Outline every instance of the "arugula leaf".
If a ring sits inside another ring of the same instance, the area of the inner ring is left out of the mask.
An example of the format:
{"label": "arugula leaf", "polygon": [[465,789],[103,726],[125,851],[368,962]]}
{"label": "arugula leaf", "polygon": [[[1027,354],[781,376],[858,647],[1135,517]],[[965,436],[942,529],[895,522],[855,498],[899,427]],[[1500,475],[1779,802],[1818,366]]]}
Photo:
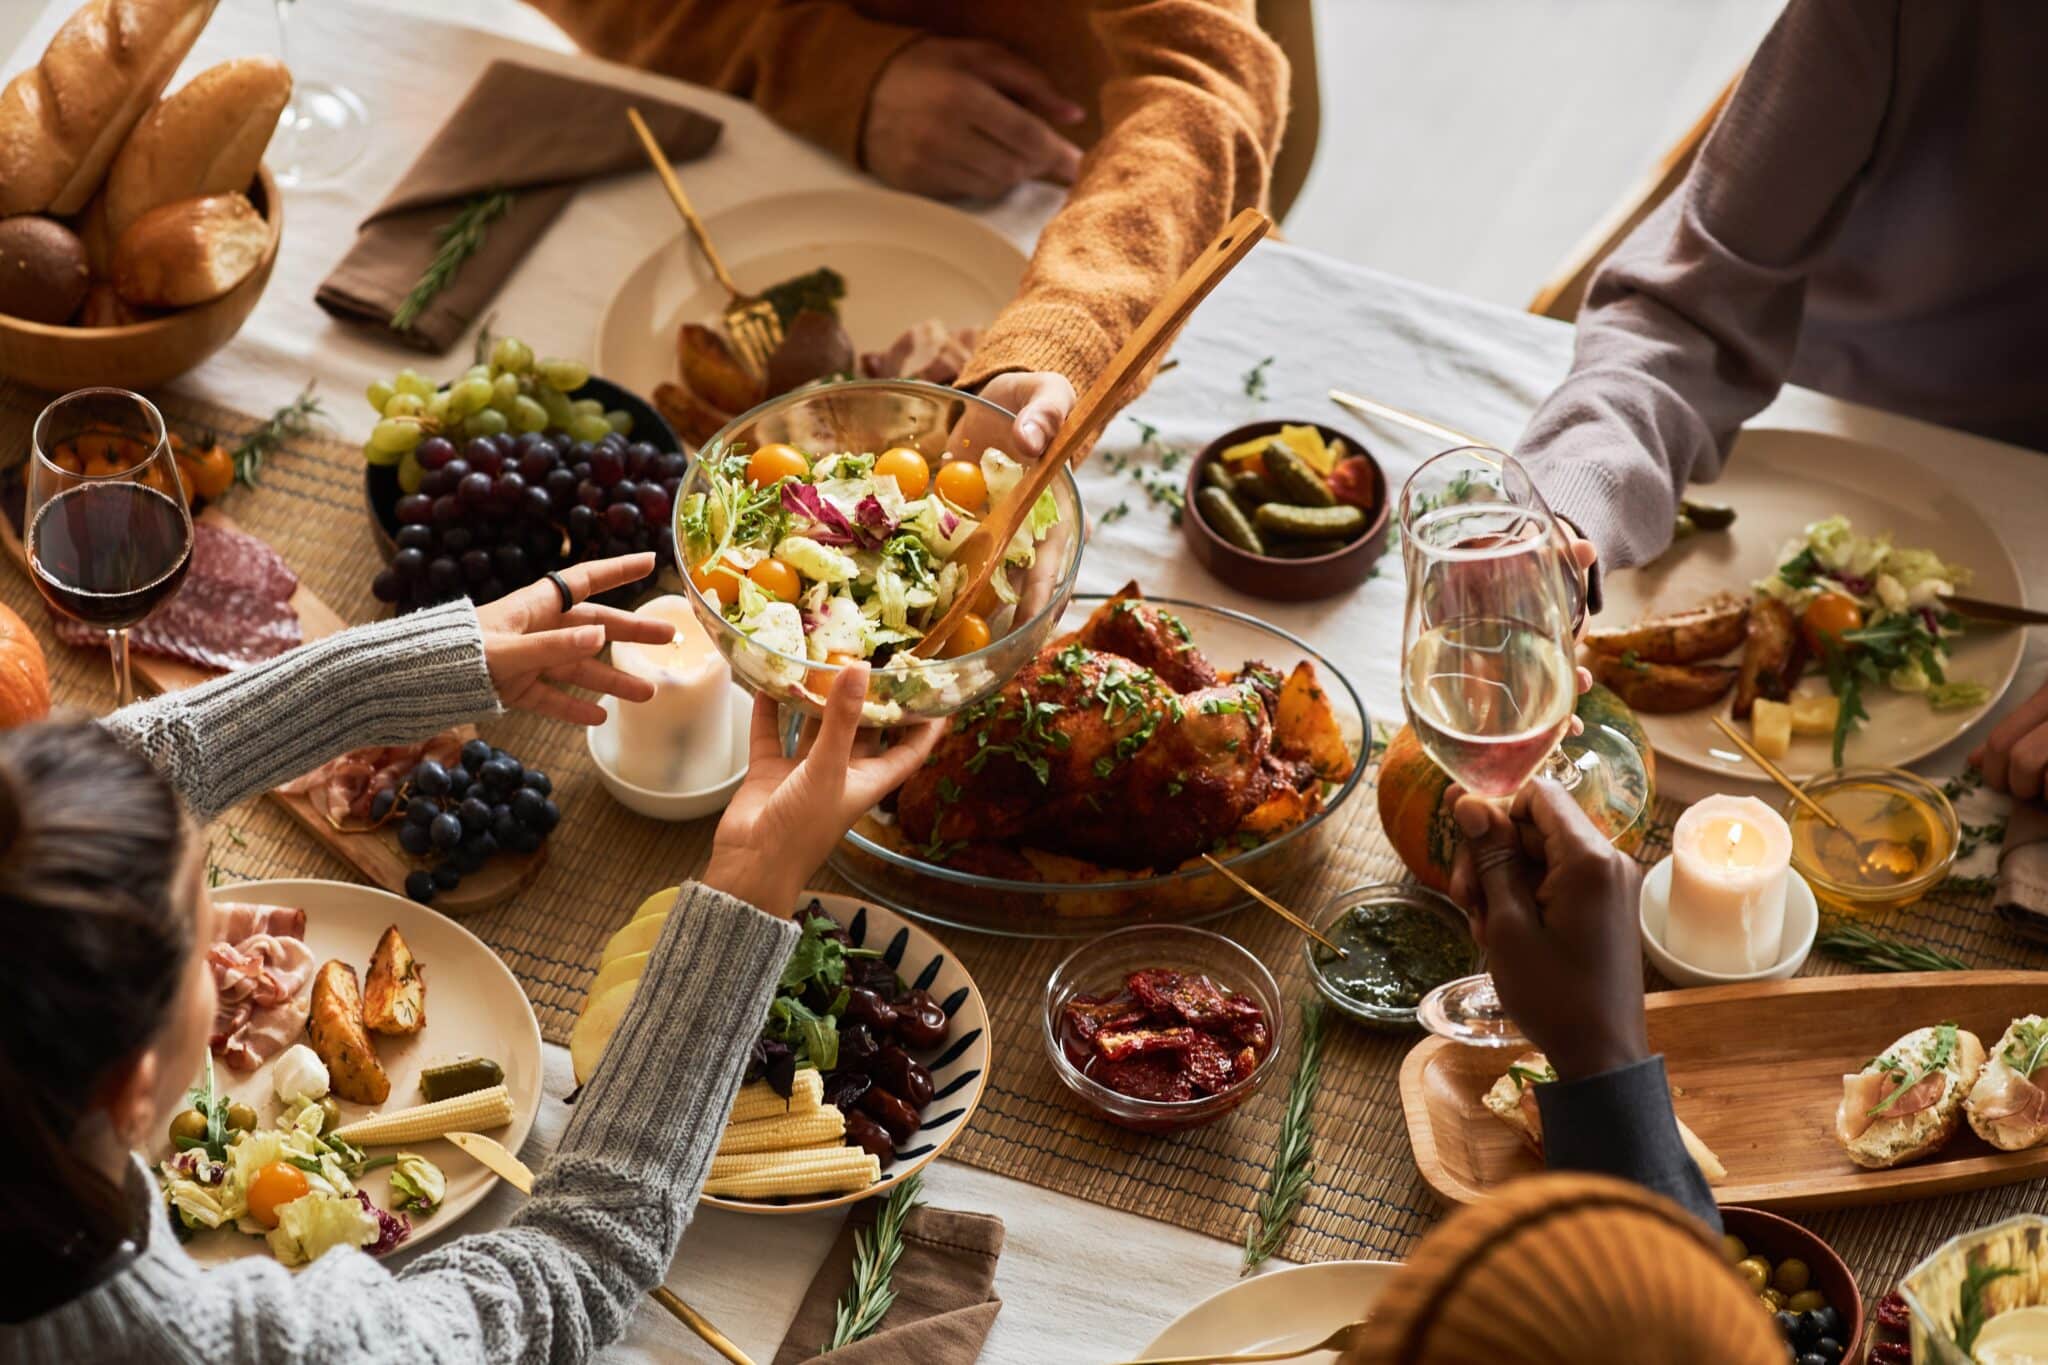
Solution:
{"label": "arugula leaf", "polygon": [[1525,1090],[1534,1084],[1554,1082],[1557,1078],[1555,1070],[1547,1065],[1540,1068],[1530,1067],[1516,1063],[1509,1066],[1507,1074],[1515,1080],[1519,1089]]}
{"label": "arugula leaf", "polygon": [[2007,1063],[2023,1077],[2028,1077],[2048,1060],[2048,1023],[2037,1021],[2019,1021],[2014,1030],[2014,1041],[2006,1046],[2002,1054]]}
{"label": "arugula leaf", "polygon": [[836,1018],[830,1015],[819,1015],[794,996],[782,995],[771,1002],[766,1033],[776,1040],[799,1046],[808,1062],[822,1072],[830,1071],[837,1066],[839,1040]]}
{"label": "arugula leaf", "polygon": [[1919,1082],[1945,1067],[1954,1054],[1958,1040],[1958,1027],[1953,1021],[1945,1021],[1937,1026],[1935,1045],[1926,1062],[1916,1067],[1905,1067],[1890,1057],[1879,1059],[1882,1071],[1888,1075],[1902,1075],[1906,1078],[1885,1098],[1867,1112],[1867,1117],[1876,1118]]}

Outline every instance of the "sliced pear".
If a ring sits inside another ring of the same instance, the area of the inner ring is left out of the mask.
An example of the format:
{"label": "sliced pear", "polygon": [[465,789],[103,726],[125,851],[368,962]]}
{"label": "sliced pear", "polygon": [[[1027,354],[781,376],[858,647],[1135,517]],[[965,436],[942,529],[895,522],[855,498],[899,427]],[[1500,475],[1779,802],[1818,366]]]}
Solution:
{"label": "sliced pear", "polygon": [[619,958],[649,951],[659,938],[666,921],[666,914],[649,916],[631,921],[615,933],[604,947],[600,960],[600,968]]}
{"label": "sliced pear", "polygon": [[589,1079],[629,1006],[637,987],[637,981],[625,981],[612,986],[601,994],[593,995],[572,1030],[569,1045],[574,1076],[580,1085]]}
{"label": "sliced pear", "polygon": [[588,997],[593,999],[617,984],[624,982],[635,982],[645,973],[649,952],[644,951],[625,955],[604,963],[588,991]]}
{"label": "sliced pear", "polygon": [[672,887],[657,892],[646,898],[635,911],[633,916],[634,920],[652,917],[665,917],[672,909],[678,898],[680,887]]}

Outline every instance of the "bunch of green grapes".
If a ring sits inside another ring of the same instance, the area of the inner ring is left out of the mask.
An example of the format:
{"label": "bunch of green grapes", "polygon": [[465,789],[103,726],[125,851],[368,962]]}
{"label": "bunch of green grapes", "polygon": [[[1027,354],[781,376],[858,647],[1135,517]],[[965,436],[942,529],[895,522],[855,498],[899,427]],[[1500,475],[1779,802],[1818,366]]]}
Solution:
{"label": "bunch of green grapes", "polygon": [[437,435],[452,439],[559,431],[576,441],[596,442],[611,434],[630,435],[632,422],[626,411],[606,411],[598,400],[571,398],[591,378],[587,364],[557,358],[537,359],[531,346],[509,335],[496,341],[488,362],[472,366],[459,377],[440,387],[412,368],[401,369],[391,380],[369,384],[366,396],[379,417],[362,449],[370,465],[397,466],[400,486],[405,493],[417,493],[425,471],[414,453],[424,440]]}

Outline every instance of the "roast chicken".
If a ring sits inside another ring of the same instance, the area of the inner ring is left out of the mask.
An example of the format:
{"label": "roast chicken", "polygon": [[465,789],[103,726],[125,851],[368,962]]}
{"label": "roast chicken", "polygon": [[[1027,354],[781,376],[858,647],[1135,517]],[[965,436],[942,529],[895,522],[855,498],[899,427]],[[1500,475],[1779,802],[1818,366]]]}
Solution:
{"label": "roast chicken", "polygon": [[958,716],[926,764],[899,791],[896,810],[903,833],[931,858],[964,870],[1011,876],[1021,871],[1020,845],[1126,869],[1172,868],[1239,831],[1249,814],[1276,794],[1310,789],[1318,778],[1310,762],[1276,752],[1273,721],[1282,679],[1259,663],[1247,663],[1226,683],[1194,647],[1176,615],[1132,595],[1120,595],[1099,608],[1076,636],[1051,643],[997,694]]}

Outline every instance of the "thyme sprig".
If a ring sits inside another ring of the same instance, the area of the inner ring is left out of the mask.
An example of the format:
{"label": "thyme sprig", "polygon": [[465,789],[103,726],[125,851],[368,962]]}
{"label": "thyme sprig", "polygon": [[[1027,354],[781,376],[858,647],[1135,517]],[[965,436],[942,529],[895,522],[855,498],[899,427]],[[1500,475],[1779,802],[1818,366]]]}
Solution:
{"label": "thyme sprig", "polygon": [[506,214],[515,202],[509,191],[494,190],[470,199],[453,219],[436,231],[437,251],[417,283],[394,311],[389,327],[398,332],[409,332],[434,299],[450,285],[468,259],[483,246],[489,225]]}
{"label": "thyme sprig", "polygon": [[1312,1111],[1319,1087],[1324,1008],[1319,1001],[1305,1001],[1300,1007],[1300,1051],[1276,1145],[1273,1174],[1254,1211],[1254,1225],[1247,1236],[1242,1274],[1249,1274],[1276,1252],[1289,1230],[1315,1173]]}
{"label": "thyme sprig", "polygon": [[874,1334],[896,1299],[891,1277],[902,1252],[902,1229],[909,1212],[920,1206],[921,1176],[913,1174],[896,1185],[889,1193],[871,1228],[855,1232],[853,1279],[836,1309],[834,1337],[824,1351],[836,1350]]}
{"label": "thyme sprig", "polygon": [[304,389],[292,400],[275,411],[269,420],[251,432],[231,451],[235,481],[253,488],[259,484],[261,470],[266,460],[281,449],[287,441],[311,434],[315,420],[326,420],[327,414],[315,392],[317,380],[309,380]]}

